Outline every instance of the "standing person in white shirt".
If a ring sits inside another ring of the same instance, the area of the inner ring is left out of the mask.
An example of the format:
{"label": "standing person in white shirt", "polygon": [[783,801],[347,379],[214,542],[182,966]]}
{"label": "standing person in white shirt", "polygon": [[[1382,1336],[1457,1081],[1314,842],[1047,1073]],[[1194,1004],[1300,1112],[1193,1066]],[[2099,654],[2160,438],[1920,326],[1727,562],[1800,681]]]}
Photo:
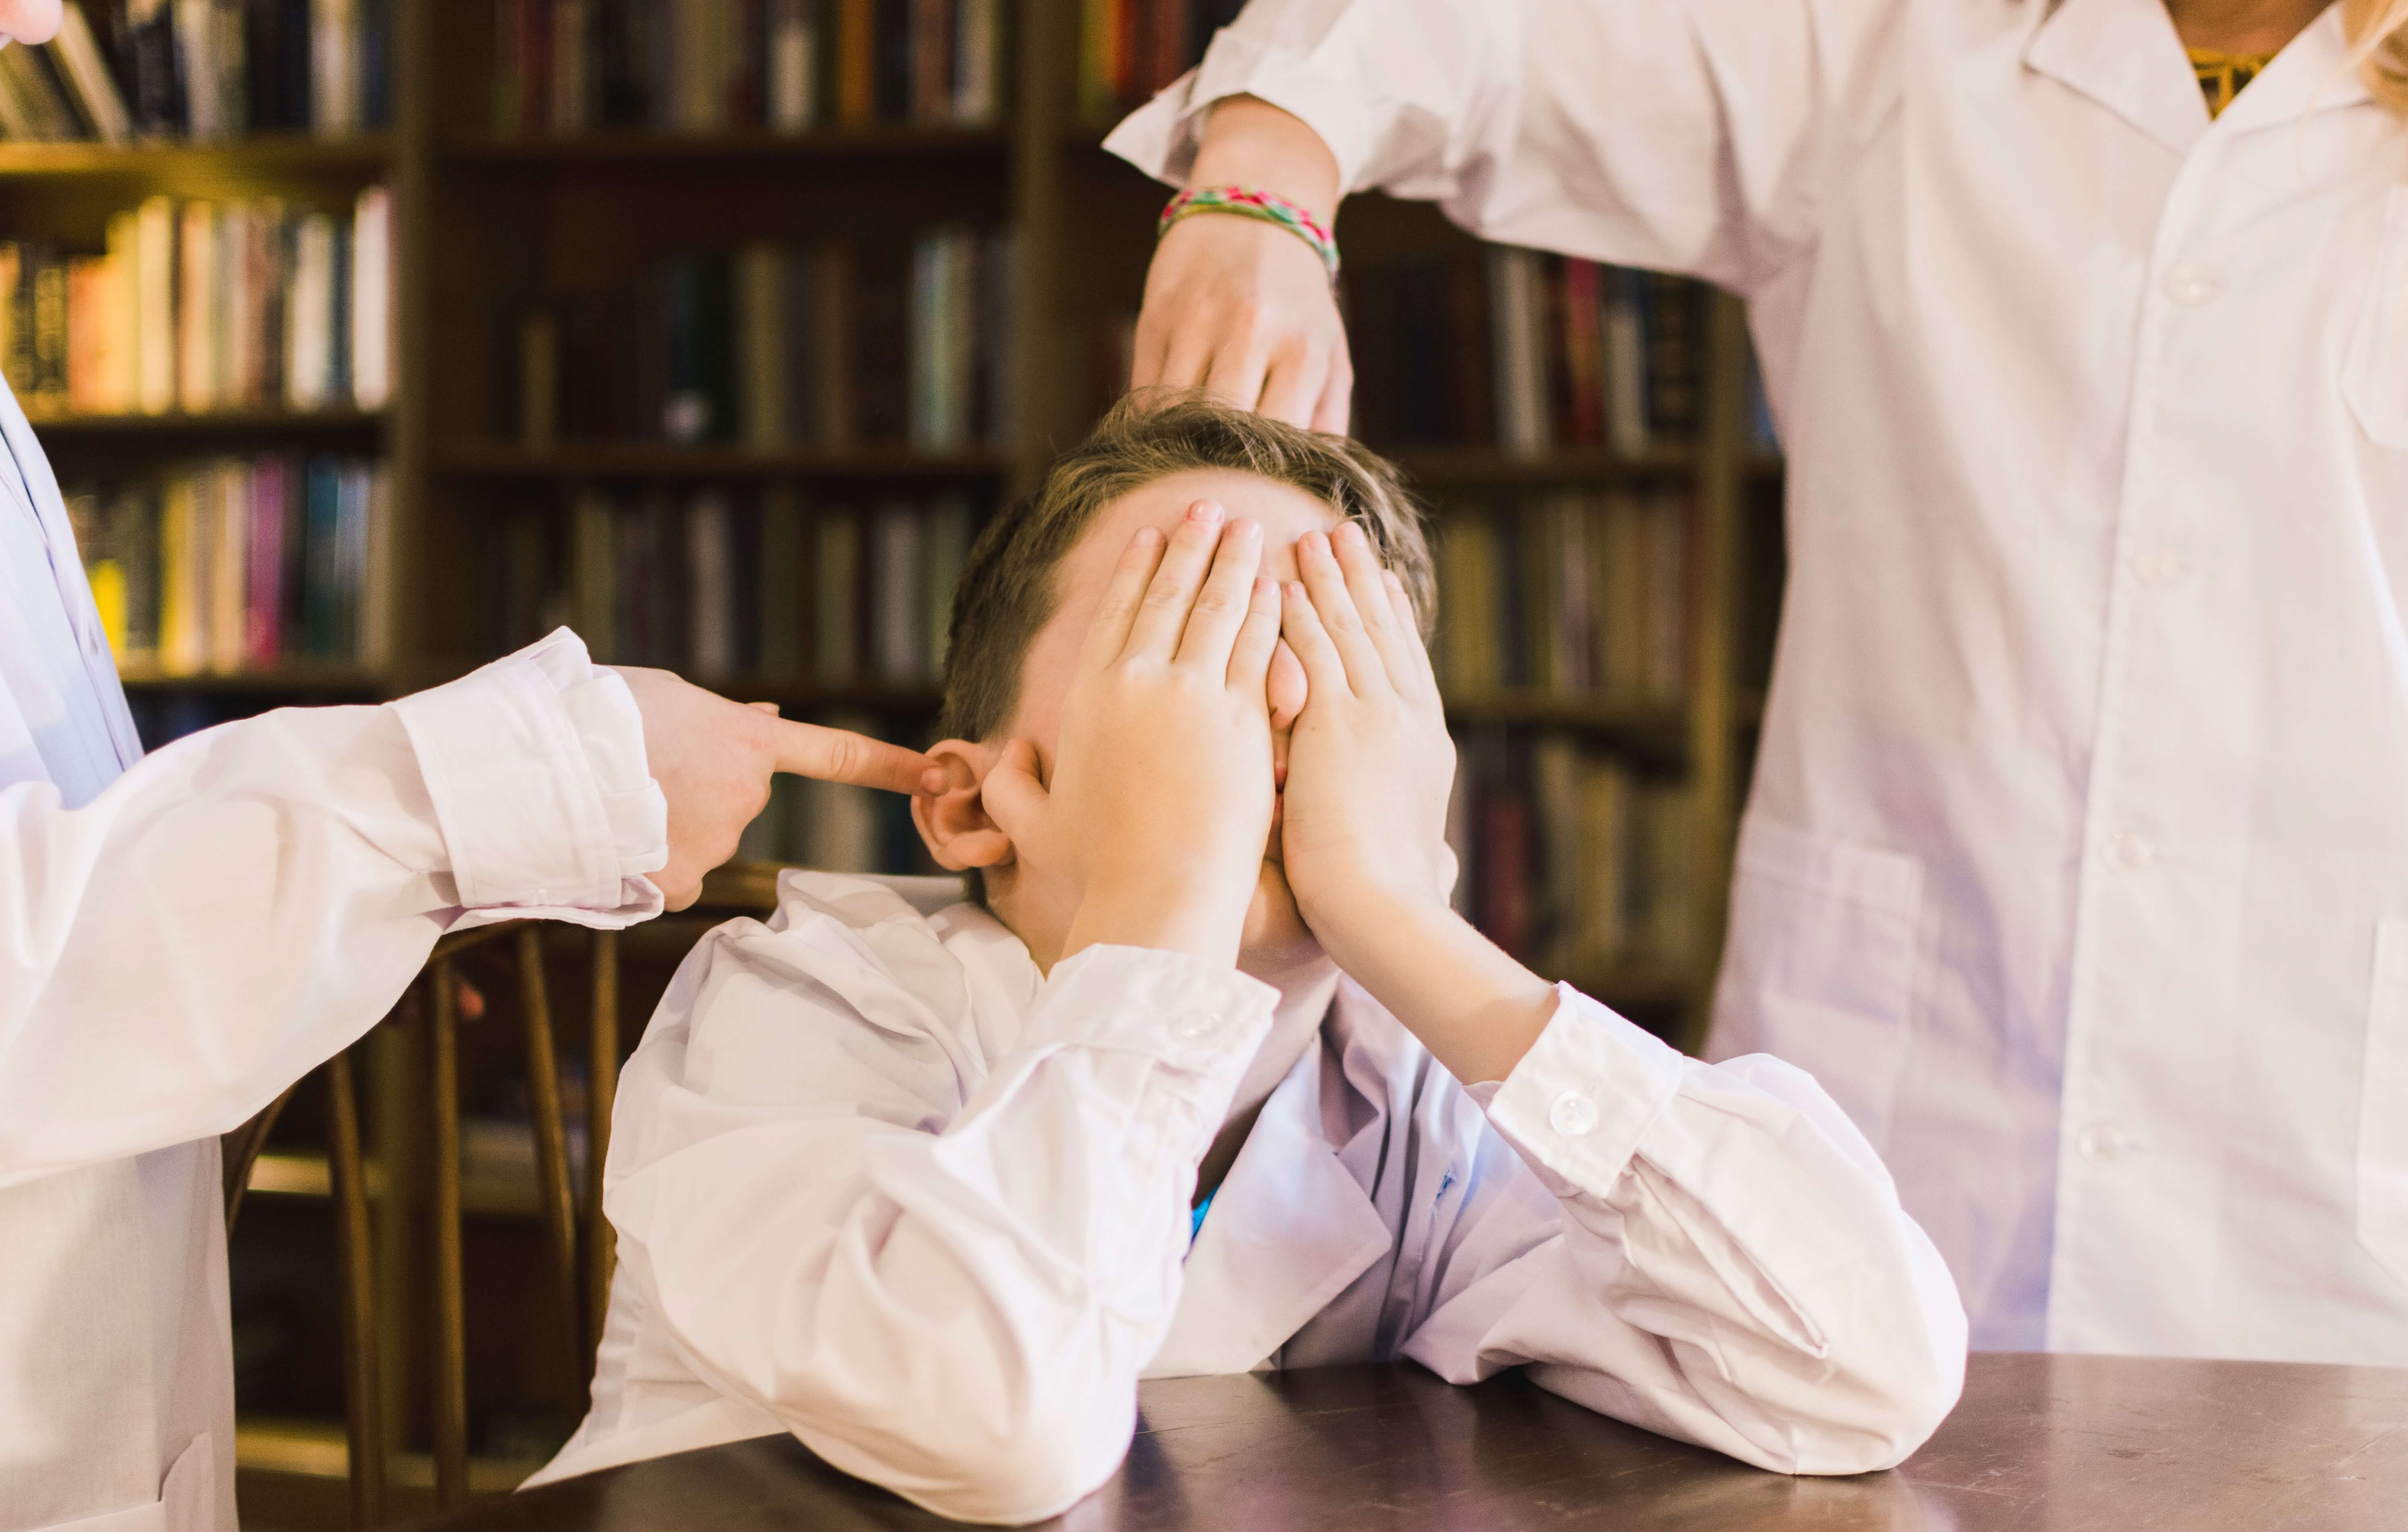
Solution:
{"label": "standing person in white shirt", "polygon": [[[791,722],[716,697],[662,672],[598,668],[566,631],[450,685],[383,707],[283,709],[142,754],[50,468],[14,398],[0,387],[0,1532],[235,1532],[233,1382],[218,1138],[385,1014],[444,931],[535,915],[611,929],[688,903],[765,801],[772,767],[910,791],[928,763],[914,752]],[[0,36],[37,43],[57,27],[58,0],[0,0]]]}
{"label": "standing person in white shirt", "polygon": [[[1976,1345],[2408,1365],[2408,0],[1256,0],[1188,76],[1120,126],[1107,146],[1175,183],[1266,189],[1326,225],[1345,192],[1430,198],[1481,236],[1705,278],[1744,296],[1788,461],[1788,583],[1770,704],[1739,847],[1713,1048],[1767,1051],[1811,1070],[1884,1153],[1965,1291]],[[1343,428],[1349,372],[1324,261],[1287,228],[1216,214],[1175,222],[1158,245],[1138,335],[1138,381],[1195,382],[1284,419]]]}
{"label": "standing person in white shirt", "polygon": [[787,874],[774,918],[724,924],[690,953],[628,1067],[615,1114],[604,1199],[621,1251],[587,1422],[535,1483],[708,1443],[788,1430],[831,1462],[948,1516],[1017,1524],[1054,1515],[1109,1478],[1129,1445],[1139,1378],[1408,1357],[1459,1383],[1527,1363],[1540,1384],[1610,1414],[1784,1472],[1848,1473],[1897,1464],[1936,1427],[1962,1384],[1965,1318],[1944,1267],[1858,1133],[1803,1073],[1768,1057],[1707,1067],[1498,952],[1447,907],[1443,827],[1453,758],[1419,624],[1430,603],[1428,554],[1392,469],[1357,449],[1219,404],[1116,413],[982,537],[965,566],[948,648],[946,791],[914,800],[932,853],[982,879],[982,903],[946,884]]}

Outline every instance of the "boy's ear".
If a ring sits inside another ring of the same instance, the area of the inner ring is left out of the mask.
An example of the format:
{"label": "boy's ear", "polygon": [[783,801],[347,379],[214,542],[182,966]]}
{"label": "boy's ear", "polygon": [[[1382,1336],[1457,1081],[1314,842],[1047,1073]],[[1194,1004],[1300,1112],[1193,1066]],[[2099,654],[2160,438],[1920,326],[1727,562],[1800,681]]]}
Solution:
{"label": "boy's ear", "polygon": [[942,867],[953,871],[997,866],[1012,860],[1013,847],[1010,838],[985,811],[981,790],[995,757],[988,748],[953,738],[929,747],[925,753],[946,773],[946,787],[940,794],[916,793],[910,801],[913,820],[932,857]]}

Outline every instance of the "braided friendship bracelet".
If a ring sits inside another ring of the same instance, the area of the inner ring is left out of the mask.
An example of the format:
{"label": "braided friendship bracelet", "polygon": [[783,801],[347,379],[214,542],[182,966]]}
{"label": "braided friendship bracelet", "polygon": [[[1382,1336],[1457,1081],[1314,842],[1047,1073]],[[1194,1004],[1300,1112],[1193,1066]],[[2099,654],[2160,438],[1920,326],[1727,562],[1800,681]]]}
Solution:
{"label": "braided friendship bracelet", "polygon": [[1230,213],[1270,222],[1292,233],[1311,246],[1321,258],[1333,283],[1339,276],[1340,257],[1334,237],[1306,208],[1276,194],[1243,186],[1228,185],[1189,188],[1175,194],[1165,207],[1157,224],[1157,240],[1178,221],[1196,213],[1211,212]]}

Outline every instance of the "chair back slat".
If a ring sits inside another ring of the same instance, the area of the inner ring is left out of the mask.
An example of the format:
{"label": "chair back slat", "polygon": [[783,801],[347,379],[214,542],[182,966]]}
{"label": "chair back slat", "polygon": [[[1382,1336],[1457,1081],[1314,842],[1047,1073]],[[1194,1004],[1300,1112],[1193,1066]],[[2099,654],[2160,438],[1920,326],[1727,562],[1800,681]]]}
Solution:
{"label": "chair back slat", "polygon": [[429,1160],[437,1337],[433,1359],[433,1441],[437,1508],[449,1511],[466,1505],[467,1495],[465,1305],[463,1267],[457,1045],[457,991],[453,962],[440,957],[432,966],[429,1091],[432,1128]]}
{"label": "chair back slat", "polygon": [[615,1235],[602,1210],[603,1181],[618,1075],[620,1037],[618,932],[596,929],[592,938],[592,1005],[587,1109],[588,1140],[585,1267],[586,1350],[589,1362],[598,1350],[606,1318],[615,1253]]}
{"label": "chair back slat", "polygon": [[531,922],[521,925],[517,949],[523,1003],[528,1104],[536,1148],[538,1207],[544,1226],[553,1301],[573,1373],[580,1368],[582,1327],[579,1321],[580,1277],[575,1253],[575,1210],[566,1151],[565,1126],[539,925]]}
{"label": "chair back slat", "polygon": [[368,1198],[354,1076],[350,1052],[337,1053],[324,1067],[328,1092],[328,1156],[331,1193],[337,1225],[339,1278],[342,1286],[341,1328],[344,1354],[349,1485],[353,1526],[363,1529],[380,1525],[385,1519],[386,1448],[373,1289]]}

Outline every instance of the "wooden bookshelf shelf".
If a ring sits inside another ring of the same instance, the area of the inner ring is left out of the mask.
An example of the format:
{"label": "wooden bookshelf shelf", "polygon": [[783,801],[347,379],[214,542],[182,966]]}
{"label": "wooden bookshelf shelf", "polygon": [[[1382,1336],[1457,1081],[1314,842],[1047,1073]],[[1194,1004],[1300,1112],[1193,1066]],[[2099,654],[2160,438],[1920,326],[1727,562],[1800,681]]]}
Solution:
{"label": "wooden bookshelf shelf", "polygon": [[1694,473],[1701,462],[1699,451],[1689,446],[1665,446],[1634,457],[1605,449],[1561,449],[1527,455],[1493,448],[1439,447],[1399,447],[1386,453],[1418,484],[1461,488],[1538,486]]}
{"label": "wooden bookshelf shelf", "polygon": [[836,450],[804,449],[764,451],[730,445],[687,446],[652,442],[565,443],[541,451],[505,441],[468,441],[436,449],[435,467],[449,473],[499,478],[560,479],[600,478],[767,478],[968,480],[999,477],[1013,465],[1007,453],[982,449],[933,454],[900,445],[875,445]]}
{"label": "wooden bookshelf shelf", "polygon": [[296,135],[265,135],[221,141],[109,144],[88,142],[0,142],[0,177],[58,177],[108,175],[197,180],[233,180],[264,176],[352,174],[366,177],[382,173],[394,159],[391,136],[380,134],[336,138]]}
{"label": "wooden bookshelf shelf", "polygon": [[1602,964],[1574,962],[1559,965],[1538,964],[1541,971],[1563,979],[1591,997],[1620,1010],[1670,1011],[1689,1003],[1697,987],[1693,977],[1678,966],[1642,960],[1627,960]]}
{"label": "wooden bookshelf shelf", "polygon": [[1010,137],[1005,129],[909,125],[879,125],[790,134],[761,131],[684,134],[636,130],[596,131],[550,136],[453,138],[439,150],[446,161],[466,165],[567,167],[587,165],[614,168],[645,162],[782,161],[825,162],[856,159],[932,158],[1002,159],[1010,152]]}
{"label": "wooden bookshelf shelf", "polygon": [[833,685],[804,679],[752,675],[743,676],[696,677],[697,681],[727,696],[743,700],[776,702],[784,716],[801,718],[812,712],[838,709],[854,709],[877,712],[932,712],[942,703],[941,688],[934,684],[890,684],[872,682],[849,685]]}
{"label": "wooden bookshelf shelf", "polygon": [[1660,739],[1677,746],[1686,723],[1686,709],[1679,699],[1569,696],[1533,690],[1516,689],[1448,696],[1445,705],[1450,720],[1460,723],[1518,725],[1578,729]]}
{"label": "wooden bookshelf shelf", "polygon": [[377,670],[347,664],[293,663],[268,670],[217,673],[170,674],[138,661],[119,665],[121,680],[129,691],[156,690],[261,695],[330,694],[382,694],[390,689],[391,678]]}
{"label": "wooden bookshelf shelf", "polygon": [[386,416],[380,411],[340,408],[308,411],[276,408],[246,408],[192,412],[92,414],[28,407],[28,422],[45,435],[108,436],[134,435],[194,437],[269,432],[293,435],[361,433],[380,427]]}
{"label": "wooden bookshelf shelf", "polygon": [[[247,1416],[237,1425],[236,1450],[237,1468],[246,1475],[261,1473],[339,1482],[347,1477],[349,1453],[344,1429],[340,1422]],[[505,1495],[542,1466],[542,1461],[470,1456],[469,1489],[474,1496]],[[429,1453],[406,1452],[389,1455],[392,1484],[404,1491],[431,1491],[434,1482],[432,1459]]]}

